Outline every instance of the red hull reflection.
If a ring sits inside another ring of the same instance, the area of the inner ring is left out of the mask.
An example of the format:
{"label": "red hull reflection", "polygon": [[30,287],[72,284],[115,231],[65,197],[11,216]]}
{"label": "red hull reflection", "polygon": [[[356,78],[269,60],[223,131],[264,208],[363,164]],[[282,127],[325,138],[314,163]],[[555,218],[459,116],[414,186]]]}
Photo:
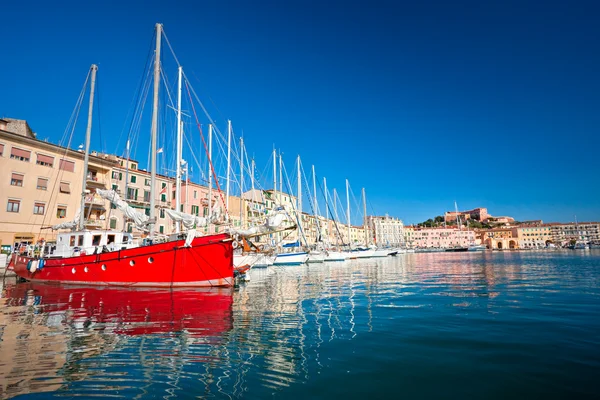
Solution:
{"label": "red hull reflection", "polygon": [[117,334],[138,335],[185,331],[192,337],[209,336],[219,336],[231,329],[233,324],[232,315],[232,290],[227,288],[213,289],[139,289],[92,287],[79,287],[29,283],[6,287],[5,297],[9,305],[15,306],[28,304],[43,307],[43,313],[59,313],[65,316],[64,323],[102,324],[104,331],[112,331]]}

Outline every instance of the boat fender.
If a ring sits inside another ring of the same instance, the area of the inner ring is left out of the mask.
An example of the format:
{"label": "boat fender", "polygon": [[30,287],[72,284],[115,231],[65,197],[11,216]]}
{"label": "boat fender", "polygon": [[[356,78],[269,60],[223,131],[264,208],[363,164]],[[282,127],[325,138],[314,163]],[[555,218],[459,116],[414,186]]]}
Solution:
{"label": "boat fender", "polygon": [[32,260],[29,260],[26,267],[27,271],[31,271]]}
{"label": "boat fender", "polygon": [[233,241],[232,242],[232,247],[233,249],[237,249],[239,246],[239,242],[235,240]]}
{"label": "boat fender", "polygon": [[37,270],[38,265],[38,261],[36,260],[32,260],[31,263],[31,268],[30,272],[33,273]]}
{"label": "boat fender", "polygon": [[45,262],[44,259],[40,259],[38,265],[37,269],[40,270],[42,270],[44,266]]}

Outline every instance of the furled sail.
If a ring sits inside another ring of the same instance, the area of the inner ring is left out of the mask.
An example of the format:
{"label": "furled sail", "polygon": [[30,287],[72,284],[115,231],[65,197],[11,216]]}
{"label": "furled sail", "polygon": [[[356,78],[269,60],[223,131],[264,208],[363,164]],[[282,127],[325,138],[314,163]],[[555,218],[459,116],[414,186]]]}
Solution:
{"label": "furled sail", "polygon": [[204,217],[201,217],[174,210],[169,209],[165,209],[166,214],[175,222],[181,222],[184,228],[189,230],[195,227],[204,227],[208,225],[208,219]]}
{"label": "furled sail", "polygon": [[216,224],[220,222],[221,218],[221,208],[217,206],[214,209],[210,218],[202,217],[174,210],[169,209],[165,209],[165,211],[172,220],[176,222],[181,222],[184,228],[188,230],[201,227],[205,227],[210,223]]}
{"label": "furled sail", "polygon": [[209,218],[201,217],[170,209],[165,209],[166,214],[175,222],[181,222],[186,231],[186,237],[185,246],[190,247],[193,240],[198,235],[196,228],[204,227],[211,223],[219,223],[221,218],[221,211],[220,207],[216,207]]}
{"label": "furled sail", "polygon": [[107,190],[97,189],[96,193],[104,199],[108,200],[128,218],[134,221],[135,224],[138,229],[146,231],[148,230],[147,226],[149,222],[149,217],[145,214],[140,212],[131,206],[126,202],[120,198],[119,194],[112,190]]}
{"label": "furled sail", "polygon": [[269,234],[277,231],[280,227],[283,222],[288,219],[287,213],[281,206],[277,211],[269,216],[266,220],[264,224],[257,226],[251,227],[245,230],[232,230],[231,233],[236,234],[242,237],[248,237],[261,235],[265,234]]}
{"label": "furled sail", "polygon": [[78,224],[80,217],[81,210],[79,207],[78,209],[73,220],[71,221],[58,224],[51,226],[51,229],[54,230],[68,229],[72,230],[76,228]]}

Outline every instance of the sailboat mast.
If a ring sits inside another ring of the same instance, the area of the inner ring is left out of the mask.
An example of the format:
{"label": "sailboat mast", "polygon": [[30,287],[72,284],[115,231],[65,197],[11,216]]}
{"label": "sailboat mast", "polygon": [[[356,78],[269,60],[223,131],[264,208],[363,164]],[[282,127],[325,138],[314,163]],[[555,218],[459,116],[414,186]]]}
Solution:
{"label": "sailboat mast", "polygon": [[[125,182],[125,187],[124,196],[127,196],[128,189],[129,175],[129,170],[130,148],[130,141],[128,138],[126,146],[126,161]],[[127,218],[124,214],[123,217],[123,231],[126,231],[127,219]]]}
{"label": "sailboat mast", "polygon": [[363,209],[364,219],[363,224],[364,224],[365,244],[367,248],[369,245],[368,233],[367,218],[366,196],[365,188],[362,188],[363,202]]}
{"label": "sailboat mast", "polygon": [[150,210],[150,222],[148,226],[150,239],[154,237],[154,226],[156,222],[155,198],[156,186],[157,137],[158,121],[158,101],[160,78],[160,57],[162,30],[162,25],[159,23],[156,24],[156,46],[154,64],[154,81],[153,104],[153,109],[151,131],[151,187]]}
{"label": "sailboat mast", "polygon": [[328,201],[327,184],[326,177],[323,178],[324,188],[324,192],[325,210],[325,217],[327,220],[328,216]]}
{"label": "sailboat mast", "polygon": [[456,220],[459,231],[461,230],[460,218],[459,217],[457,205],[457,203],[455,200],[455,206]]}
{"label": "sailboat mast", "polygon": [[228,130],[227,153],[227,161],[226,184],[226,219],[229,220],[229,205],[230,183],[230,179],[231,157],[231,122],[232,121],[228,120]]}
{"label": "sailboat mast", "polygon": [[273,202],[275,202],[277,194],[277,157],[275,148],[273,148],[273,198]]}
{"label": "sailboat mast", "polygon": [[[209,179],[208,186],[208,217],[210,221],[212,214],[212,189],[213,183],[212,181],[213,177],[211,172],[212,158],[212,136],[213,128],[212,124],[209,124],[208,143],[208,175]],[[209,231],[210,231],[210,226],[207,226]]]}
{"label": "sailboat mast", "polygon": [[[87,176],[88,172],[89,154],[90,141],[92,125],[93,107],[97,65],[92,64],[91,69],[91,80],[89,101],[88,118],[86,133],[83,176],[81,202],[79,220],[79,230],[84,230],[85,212],[85,196]],[[90,208],[93,206],[90,202]]]}
{"label": "sailboat mast", "polygon": [[347,228],[348,242],[349,246],[351,242],[350,239],[351,226],[350,217],[350,209],[349,190],[349,182],[347,178],[346,180],[346,188],[347,208]]}
{"label": "sailboat mast", "polygon": [[312,165],[312,169],[313,187],[313,194],[314,194],[313,198],[314,206],[314,210],[315,218],[319,217],[318,216],[317,197],[316,184],[316,180],[315,167],[316,166]]}
{"label": "sailboat mast", "polygon": [[298,196],[297,200],[298,230],[299,235],[297,236],[300,241],[300,234],[302,231],[302,196],[301,177],[301,173],[300,156],[298,156],[297,161],[297,196]]}
{"label": "sailboat mast", "polygon": [[254,193],[255,187],[254,183],[255,173],[255,162],[253,158],[251,161],[251,182],[252,202],[252,210],[254,213],[255,197],[255,191]]}
{"label": "sailboat mast", "polygon": [[244,143],[243,138],[244,137],[240,138],[240,223],[242,227],[244,226],[243,222],[244,218],[243,205],[243,178],[244,156]]}
{"label": "sailboat mast", "polygon": [[327,184],[326,179],[324,176],[323,180],[324,186],[324,194],[325,206],[324,211],[325,209],[325,218],[324,222],[325,222],[327,228],[325,231],[327,235],[327,244],[329,244],[330,243],[329,232],[331,230],[331,226],[329,222],[328,214],[328,205]]}
{"label": "sailboat mast", "polygon": [[283,177],[282,173],[283,169],[283,165],[282,156],[280,152],[279,157],[279,203],[282,204],[282,195],[283,185],[283,181],[282,177]]}
{"label": "sailboat mast", "polygon": [[[181,211],[181,170],[182,148],[182,141],[181,118],[181,107],[182,85],[182,68],[183,67],[179,66],[178,71],[178,87],[177,110],[177,150],[176,173],[176,211]],[[176,221],[176,233],[179,233],[181,225],[180,221]]]}

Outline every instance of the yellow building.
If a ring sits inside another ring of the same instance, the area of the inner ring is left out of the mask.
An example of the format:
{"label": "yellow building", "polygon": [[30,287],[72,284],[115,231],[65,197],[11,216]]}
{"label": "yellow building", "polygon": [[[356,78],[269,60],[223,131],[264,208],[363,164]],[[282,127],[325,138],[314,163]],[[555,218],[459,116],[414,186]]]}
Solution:
{"label": "yellow building", "polygon": [[[74,220],[81,205],[83,169],[83,153],[49,143],[38,139],[25,120],[3,119],[0,123],[0,170],[2,174],[0,181],[0,242],[4,248],[20,242],[34,243],[41,238],[52,240],[56,237],[56,233],[47,228],[56,224]],[[87,194],[84,212],[87,227],[96,227],[104,224],[107,202],[93,196],[93,191],[97,188],[104,188],[108,183],[114,160],[89,155],[89,171],[86,183]]]}
{"label": "yellow building", "polygon": [[548,243],[552,241],[552,233],[550,225],[540,225],[538,226],[526,226],[514,228],[516,232],[520,248],[524,249],[545,248]]}

